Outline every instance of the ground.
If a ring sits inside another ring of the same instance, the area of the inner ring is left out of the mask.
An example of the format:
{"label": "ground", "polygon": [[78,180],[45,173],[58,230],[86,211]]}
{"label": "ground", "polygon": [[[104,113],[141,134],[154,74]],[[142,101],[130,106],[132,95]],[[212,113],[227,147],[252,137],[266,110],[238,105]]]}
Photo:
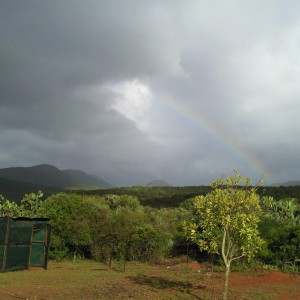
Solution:
{"label": "ground", "polygon": [[[61,299],[143,299],[221,299],[223,284],[223,272],[211,272],[211,267],[207,264],[199,264],[195,262],[186,263],[177,261],[165,261],[160,264],[153,265],[138,263],[127,263],[125,273],[122,265],[114,264],[113,269],[109,269],[106,265],[91,261],[74,261],[70,262],[49,262],[48,270],[38,269],[4,273],[0,273],[0,299],[28,299],[32,300]],[[276,271],[260,270],[250,270],[239,272],[231,272],[229,299],[249,299],[300,300],[300,276],[281,273]]]}

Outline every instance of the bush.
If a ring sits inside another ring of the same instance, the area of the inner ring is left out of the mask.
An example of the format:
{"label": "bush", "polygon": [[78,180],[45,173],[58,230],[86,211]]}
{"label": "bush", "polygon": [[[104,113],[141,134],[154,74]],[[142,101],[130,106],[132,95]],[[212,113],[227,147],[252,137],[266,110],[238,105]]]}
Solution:
{"label": "bush", "polygon": [[263,198],[264,216],[260,224],[260,231],[265,243],[259,254],[260,258],[267,264],[270,264],[281,268],[284,272],[299,273],[300,269],[300,227],[299,212],[300,214],[299,204],[293,199],[283,199],[277,201],[270,197]]}

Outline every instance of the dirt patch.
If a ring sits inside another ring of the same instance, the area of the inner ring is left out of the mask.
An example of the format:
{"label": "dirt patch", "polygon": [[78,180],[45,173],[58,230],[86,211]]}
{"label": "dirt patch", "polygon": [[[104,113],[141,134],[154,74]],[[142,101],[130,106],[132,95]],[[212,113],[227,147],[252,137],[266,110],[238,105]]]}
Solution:
{"label": "dirt patch", "polygon": [[[243,299],[253,299],[256,294],[257,299],[299,300],[300,300],[300,277],[297,275],[285,274],[280,272],[260,270],[248,270],[250,271],[238,272],[233,272],[230,274],[229,285],[233,295],[234,294],[241,293]],[[223,280],[223,278],[215,278],[220,284]],[[233,299],[240,299],[235,296]]]}
{"label": "dirt patch", "polygon": [[251,272],[251,271],[247,273],[236,273],[235,275],[234,271],[231,275],[230,284],[234,286],[238,286],[253,285],[251,284],[258,285],[268,284],[283,283],[287,283],[291,282],[296,281],[298,277],[296,276],[291,275],[278,272],[263,272],[256,271],[258,272]]}
{"label": "dirt patch", "polygon": [[205,269],[205,266],[200,266],[202,265],[196,262],[191,262],[186,265],[187,267],[192,269],[195,270],[200,271],[198,270]]}

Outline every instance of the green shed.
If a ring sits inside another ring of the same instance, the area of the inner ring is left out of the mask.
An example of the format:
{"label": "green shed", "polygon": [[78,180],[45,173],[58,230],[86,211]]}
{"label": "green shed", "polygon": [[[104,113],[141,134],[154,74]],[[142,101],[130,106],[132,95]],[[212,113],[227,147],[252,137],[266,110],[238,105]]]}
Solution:
{"label": "green shed", "polygon": [[31,267],[40,267],[47,269],[51,227],[49,223],[49,219],[43,218],[16,218],[4,217],[0,219],[0,272],[13,271],[27,269]]}

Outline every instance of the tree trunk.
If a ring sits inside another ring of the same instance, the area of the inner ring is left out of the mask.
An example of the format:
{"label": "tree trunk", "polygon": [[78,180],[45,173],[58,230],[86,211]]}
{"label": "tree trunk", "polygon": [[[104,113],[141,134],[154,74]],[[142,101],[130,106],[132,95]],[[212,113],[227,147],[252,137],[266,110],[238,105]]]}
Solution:
{"label": "tree trunk", "polygon": [[[223,296],[223,300],[227,300],[228,282],[230,270],[230,266],[231,260],[229,259],[228,258],[229,249],[227,249],[227,253],[225,252],[226,244],[226,239],[228,242],[229,238],[229,234],[226,228],[225,229],[223,234],[222,247],[222,256],[224,263],[226,267],[225,275],[224,280],[224,287]],[[229,247],[229,245],[226,246]]]}
{"label": "tree trunk", "polygon": [[227,298],[228,287],[228,283],[230,271],[230,263],[228,264],[226,264],[226,268],[224,281],[224,285],[223,300],[226,300]]}

